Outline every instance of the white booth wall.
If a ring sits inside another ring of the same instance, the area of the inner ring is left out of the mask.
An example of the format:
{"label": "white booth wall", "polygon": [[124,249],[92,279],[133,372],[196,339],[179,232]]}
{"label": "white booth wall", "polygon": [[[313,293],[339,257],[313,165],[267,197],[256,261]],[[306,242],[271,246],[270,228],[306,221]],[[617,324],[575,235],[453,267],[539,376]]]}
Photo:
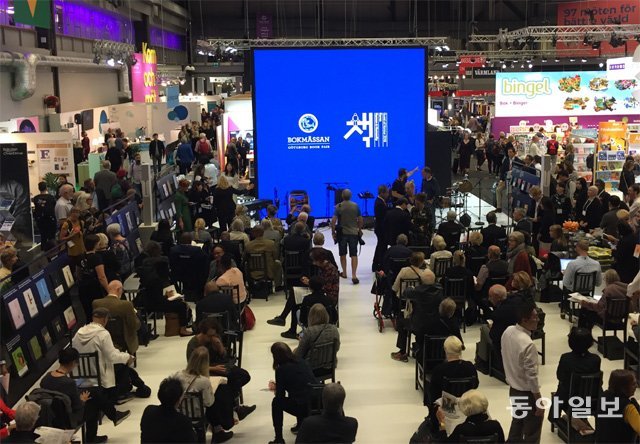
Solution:
{"label": "white booth wall", "polygon": [[[60,67],[59,69],[61,108],[62,112],[77,109],[86,109],[118,103],[118,74],[116,70],[108,70],[100,69],[96,70]],[[37,69],[35,91],[31,97],[21,101],[14,101],[11,97],[10,92],[12,84],[13,72],[4,69],[0,70],[0,88],[3,92],[0,96],[0,121],[6,121],[19,116],[27,116],[42,115],[44,111],[43,97],[54,94],[51,68],[44,67]]]}

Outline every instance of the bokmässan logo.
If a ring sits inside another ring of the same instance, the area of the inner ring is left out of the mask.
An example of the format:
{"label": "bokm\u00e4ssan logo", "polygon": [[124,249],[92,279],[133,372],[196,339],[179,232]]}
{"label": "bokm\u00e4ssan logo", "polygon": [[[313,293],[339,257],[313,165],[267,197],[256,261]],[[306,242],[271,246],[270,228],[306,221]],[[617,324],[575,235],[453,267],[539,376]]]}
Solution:
{"label": "bokm\u00e4ssan logo", "polygon": [[318,127],[318,119],[312,114],[308,113],[301,116],[298,122],[299,127],[302,132],[306,133],[313,133]]}

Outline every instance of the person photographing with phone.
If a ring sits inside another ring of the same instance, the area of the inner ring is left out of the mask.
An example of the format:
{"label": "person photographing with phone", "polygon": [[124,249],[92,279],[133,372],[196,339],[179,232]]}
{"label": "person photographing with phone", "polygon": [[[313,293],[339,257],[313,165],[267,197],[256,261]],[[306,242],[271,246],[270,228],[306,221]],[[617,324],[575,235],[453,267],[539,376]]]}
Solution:
{"label": "person photographing with phone", "polygon": [[362,243],[362,235],[363,219],[358,205],[351,200],[352,194],[349,189],[342,190],[342,202],[336,206],[331,223],[332,235],[334,240],[339,246],[340,261],[342,270],[340,276],[347,279],[346,265],[346,254],[348,249],[351,262],[352,281],[354,285],[360,283],[357,277],[358,257],[358,243]]}

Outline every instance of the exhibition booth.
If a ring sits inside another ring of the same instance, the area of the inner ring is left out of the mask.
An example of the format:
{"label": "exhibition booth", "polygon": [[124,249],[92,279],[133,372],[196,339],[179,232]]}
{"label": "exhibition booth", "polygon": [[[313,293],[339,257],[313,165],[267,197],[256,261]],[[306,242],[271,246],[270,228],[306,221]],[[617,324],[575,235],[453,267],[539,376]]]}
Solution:
{"label": "exhibition booth", "polygon": [[[500,132],[514,136],[517,142],[518,155],[525,156],[533,137],[537,135],[541,139],[539,145],[545,150],[546,142],[554,132],[562,147],[570,143],[574,148],[574,170],[589,183],[599,178],[605,182],[607,190],[616,192],[620,178],[620,171],[626,157],[640,152],[640,65],[633,62],[631,57],[607,60],[607,71],[497,73],[496,81],[495,116],[492,120],[491,133],[497,137]],[[587,159],[591,155],[594,159],[594,169],[587,168]],[[564,150],[560,149],[558,160],[563,158]]]}

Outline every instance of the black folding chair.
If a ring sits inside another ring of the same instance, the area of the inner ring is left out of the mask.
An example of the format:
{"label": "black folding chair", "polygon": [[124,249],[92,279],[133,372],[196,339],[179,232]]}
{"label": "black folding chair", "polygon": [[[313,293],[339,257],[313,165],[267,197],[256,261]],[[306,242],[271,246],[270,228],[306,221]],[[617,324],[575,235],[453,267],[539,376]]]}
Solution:
{"label": "black folding chair", "polygon": [[536,330],[532,331],[531,336],[531,340],[541,340],[541,350],[537,352],[541,357],[541,361],[542,365],[545,365],[546,347],[546,334],[544,330],[545,319],[546,315],[541,309],[537,308],[538,312],[539,322]]}
{"label": "black folding chair", "polygon": [[607,331],[613,331],[613,338],[617,337],[617,331],[622,330],[624,339],[623,344],[627,344],[627,327],[629,311],[629,297],[623,297],[621,298],[611,298],[607,299],[607,306],[602,319],[597,321],[596,324],[600,326],[603,334],[598,340],[602,340],[603,346],[603,356],[608,357],[607,350],[608,339],[606,335]]}
{"label": "black folding chair", "polygon": [[[101,382],[99,356],[98,351],[90,353],[80,353],[79,356],[78,364],[69,376],[74,379],[92,383],[90,385],[82,384],[79,387],[101,387]],[[91,382],[95,379],[95,383]]]}
{"label": "black folding chair", "polygon": [[323,382],[328,379],[331,379],[331,382],[335,382],[336,354],[336,341],[319,344],[315,344],[305,358],[317,379]]}
{"label": "black folding chair", "polygon": [[322,393],[324,389],[325,385],[324,383],[310,383],[309,386],[311,390],[311,394],[309,404],[309,415],[318,415],[322,414],[323,410]]}
{"label": "black folding chair", "polygon": [[201,392],[185,392],[179,406],[178,410],[190,420],[198,438],[198,442],[202,443],[206,442],[207,419],[206,419],[204,402]]}
{"label": "black folding chair", "polygon": [[[576,272],[574,275],[574,280],[573,291],[589,297],[593,297],[595,292],[596,282],[596,271],[587,273],[581,272]],[[573,323],[574,302],[568,300],[569,304],[569,321]]]}
{"label": "black folding chair", "polygon": [[[599,372],[590,374],[583,374],[573,373],[571,374],[568,398],[559,408],[558,413],[562,411],[566,412],[568,421],[564,421],[560,418],[554,418],[551,421],[551,431],[554,432],[557,426],[559,437],[568,443],[575,442],[583,442],[582,436],[578,434],[574,437],[571,436],[575,432],[571,424],[574,410],[579,410],[579,417],[593,416],[598,410],[600,403],[603,373]],[[578,407],[572,406],[568,399],[577,398],[585,403]],[[555,397],[552,393],[553,402],[558,402]]]}
{"label": "black folding chair", "polygon": [[436,258],[433,265],[434,275],[435,273],[436,280],[440,280],[445,276],[446,272],[452,265],[452,257],[448,258]]}
{"label": "black folding chair", "polygon": [[305,273],[304,268],[303,253],[298,251],[293,251],[285,250],[284,253],[283,267],[285,282],[288,288],[294,285],[294,283],[298,283]]}
{"label": "black folding chair", "polygon": [[475,437],[460,435],[459,443],[474,444],[492,444],[498,442],[499,436],[496,432],[495,434],[484,436],[475,436]]}
{"label": "black folding chair", "polygon": [[267,270],[267,256],[265,252],[259,253],[248,253],[246,256],[247,260],[246,263],[246,279],[249,284],[249,288],[255,288],[256,285],[263,284],[269,286],[269,291],[265,292],[265,300],[268,300],[269,293],[272,293],[273,287],[273,281],[268,277]]}
{"label": "black folding chair", "polygon": [[[109,320],[105,328],[110,334],[112,341],[114,345],[118,350],[122,352],[126,352],[136,357],[136,353],[129,350],[127,344],[125,337],[125,333],[124,322],[119,316],[115,315],[110,315]],[[136,367],[136,360],[134,360],[134,367]]]}
{"label": "black folding chair", "polygon": [[474,276],[477,276],[481,267],[486,264],[487,260],[487,256],[471,256],[468,261],[467,264],[467,268],[472,272]]}
{"label": "black folding chair", "polygon": [[463,394],[469,390],[474,389],[478,382],[477,378],[472,377],[460,378],[451,378],[445,375],[443,379],[442,387],[443,391],[460,398]]}
{"label": "black folding chair", "polygon": [[437,365],[443,362],[446,358],[443,346],[447,337],[438,337],[425,335],[421,355],[416,361],[415,374],[415,390],[419,389],[423,390],[423,405],[429,405],[429,390],[428,385],[430,381],[430,374]]}
{"label": "black folding chair", "polygon": [[453,299],[456,304],[456,312],[463,326],[463,331],[466,332],[466,322],[464,322],[464,315],[467,304],[467,299],[468,283],[466,278],[445,278],[444,287],[444,296]]}

